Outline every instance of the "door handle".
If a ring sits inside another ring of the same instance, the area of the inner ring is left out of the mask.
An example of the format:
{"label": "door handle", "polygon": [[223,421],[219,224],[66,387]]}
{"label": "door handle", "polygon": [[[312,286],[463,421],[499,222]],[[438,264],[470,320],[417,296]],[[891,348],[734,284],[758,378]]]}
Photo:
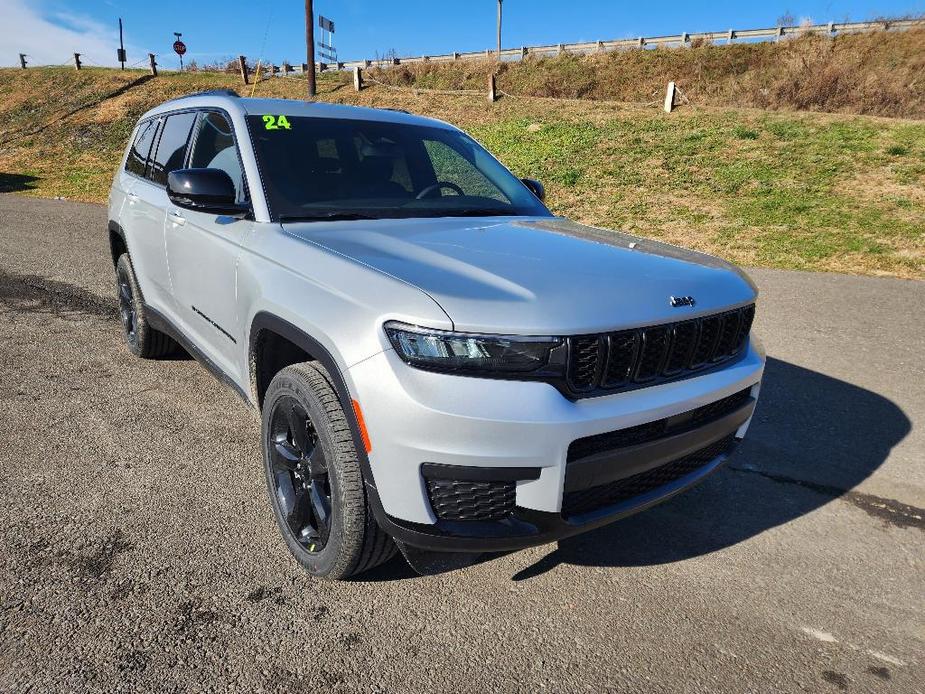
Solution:
{"label": "door handle", "polygon": [[167,213],[168,217],[173,224],[180,226],[186,224],[186,220],[179,212],[171,211]]}

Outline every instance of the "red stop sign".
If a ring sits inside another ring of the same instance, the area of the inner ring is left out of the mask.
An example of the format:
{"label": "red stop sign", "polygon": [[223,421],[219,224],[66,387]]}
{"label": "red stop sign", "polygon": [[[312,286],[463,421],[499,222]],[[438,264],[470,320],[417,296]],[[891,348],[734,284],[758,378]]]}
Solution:
{"label": "red stop sign", "polygon": [[186,53],[186,46],[182,41],[178,40],[173,43],[173,48],[176,53],[181,56]]}

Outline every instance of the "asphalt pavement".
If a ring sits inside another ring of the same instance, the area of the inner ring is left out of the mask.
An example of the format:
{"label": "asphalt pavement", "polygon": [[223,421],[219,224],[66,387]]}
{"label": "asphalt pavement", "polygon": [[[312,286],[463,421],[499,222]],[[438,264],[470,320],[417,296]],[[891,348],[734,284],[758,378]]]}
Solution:
{"label": "asphalt pavement", "polygon": [[685,692],[923,692],[925,680],[925,282],[763,270],[751,272],[762,291],[756,327],[770,354],[766,378],[752,430],[728,467],[693,490],[656,508],[576,539],[501,556],[457,572],[418,578],[400,559],[348,583],[320,582],[303,573],[282,544],[269,509],[261,467],[258,417],[193,360],[143,361],[132,358],[121,342],[106,233],[106,210],[97,206],[0,194],[0,692],[239,691],[537,692],[618,691]]}

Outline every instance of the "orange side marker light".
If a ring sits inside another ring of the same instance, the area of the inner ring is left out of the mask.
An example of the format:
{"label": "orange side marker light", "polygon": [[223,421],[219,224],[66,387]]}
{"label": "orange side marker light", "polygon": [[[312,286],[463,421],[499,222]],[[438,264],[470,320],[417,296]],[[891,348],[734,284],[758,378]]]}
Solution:
{"label": "orange side marker light", "polygon": [[360,406],[356,400],[352,400],[352,405],[358,424],[361,437],[367,454],[371,452],[372,448],[370,440]]}

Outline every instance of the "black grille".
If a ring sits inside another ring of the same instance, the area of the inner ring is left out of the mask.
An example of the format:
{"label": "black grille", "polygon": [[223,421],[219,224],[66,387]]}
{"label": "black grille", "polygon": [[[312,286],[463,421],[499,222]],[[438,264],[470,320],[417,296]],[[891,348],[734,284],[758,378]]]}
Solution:
{"label": "black grille", "polygon": [[602,508],[615,505],[667,485],[704,466],[719,456],[729,451],[734,441],[734,435],[731,434],[725,438],[691,454],[648,471],[612,482],[587,489],[566,493],[563,498],[562,514],[568,517],[590,512]]}
{"label": "black grille", "polygon": [[724,362],[739,354],[746,342],[754,317],[755,305],[736,310],[688,321],[600,335],[587,335],[568,338],[567,386],[572,392],[586,395],[592,392],[615,390],[662,379],[683,377],[702,367]]}
{"label": "black grille", "polygon": [[668,435],[695,428],[735,411],[745,404],[750,397],[750,387],[727,397],[688,412],[628,428],[577,439],[570,444],[567,454],[567,462],[629,446],[650,442]]}
{"label": "black grille", "polygon": [[459,521],[474,520],[491,521],[503,519],[511,515],[515,507],[516,481],[487,481],[428,479],[426,481],[429,498],[434,512],[438,519]]}

